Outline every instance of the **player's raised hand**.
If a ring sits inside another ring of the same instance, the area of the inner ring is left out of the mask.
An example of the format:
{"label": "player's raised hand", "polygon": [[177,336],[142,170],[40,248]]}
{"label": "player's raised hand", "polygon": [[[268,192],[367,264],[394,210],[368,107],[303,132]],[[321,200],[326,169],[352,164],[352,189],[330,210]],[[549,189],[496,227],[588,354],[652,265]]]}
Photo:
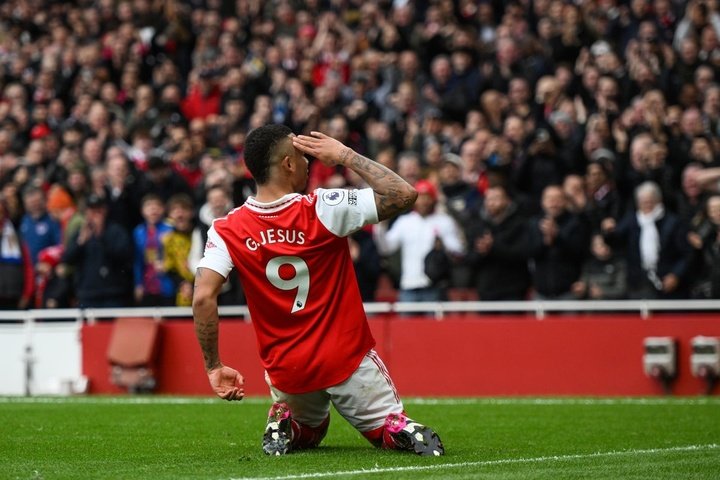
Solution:
{"label": "player's raised hand", "polygon": [[339,141],[320,132],[312,131],[310,135],[300,135],[292,138],[293,144],[295,148],[318,159],[324,164],[330,166],[342,163],[346,158],[351,156],[352,150]]}
{"label": "player's raised hand", "polygon": [[233,368],[222,365],[207,372],[211,386],[217,395],[221,398],[229,401],[236,400],[242,400],[244,396],[244,377],[237,371]]}

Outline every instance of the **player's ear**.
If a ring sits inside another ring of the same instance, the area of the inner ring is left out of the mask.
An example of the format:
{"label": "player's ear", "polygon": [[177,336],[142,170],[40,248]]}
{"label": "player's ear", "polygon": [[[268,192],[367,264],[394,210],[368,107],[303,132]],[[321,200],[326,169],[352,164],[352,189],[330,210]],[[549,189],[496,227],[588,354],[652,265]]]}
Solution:
{"label": "player's ear", "polygon": [[281,162],[283,166],[291,171],[295,170],[294,169],[294,164],[292,161],[290,156],[286,155],[287,156],[284,156]]}

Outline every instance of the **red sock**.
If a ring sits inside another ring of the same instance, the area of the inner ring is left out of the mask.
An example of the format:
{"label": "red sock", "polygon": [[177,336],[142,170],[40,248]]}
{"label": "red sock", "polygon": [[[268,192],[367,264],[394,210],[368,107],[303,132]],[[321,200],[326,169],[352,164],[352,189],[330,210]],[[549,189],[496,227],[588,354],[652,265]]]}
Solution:
{"label": "red sock", "polygon": [[383,440],[385,427],[382,426],[375,429],[365,432],[361,432],[364,437],[374,446],[379,448],[383,447]]}
{"label": "red sock", "polygon": [[[392,433],[386,428],[387,424],[366,432],[361,432],[366,439],[377,448],[388,449],[404,449],[404,447],[398,445],[394,438]],[[403,416],[404,412],[402,412]]]}
{"label": "red sock", "polygon": [[293,419],[291,422],[293,437],[291,442],[293,449],[301,449],[314,448],[318,446],[324,438],[328,429],[330,419],[329,415],[317,428],[302,424]]}

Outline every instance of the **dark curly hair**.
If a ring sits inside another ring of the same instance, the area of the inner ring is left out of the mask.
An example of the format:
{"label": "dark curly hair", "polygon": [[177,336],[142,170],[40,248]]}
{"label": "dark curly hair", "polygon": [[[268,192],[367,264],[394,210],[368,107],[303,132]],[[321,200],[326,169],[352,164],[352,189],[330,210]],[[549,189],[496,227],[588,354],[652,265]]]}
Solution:
{"label": "dark curly hair", "polygon": [[245,144],[244,155],[246,165],[258,185],[267,183],[269,176],[269,168],[275,155],[278,144],[292,133],[291,129],[284,125],[272,124],[259,127],[248,134]]}

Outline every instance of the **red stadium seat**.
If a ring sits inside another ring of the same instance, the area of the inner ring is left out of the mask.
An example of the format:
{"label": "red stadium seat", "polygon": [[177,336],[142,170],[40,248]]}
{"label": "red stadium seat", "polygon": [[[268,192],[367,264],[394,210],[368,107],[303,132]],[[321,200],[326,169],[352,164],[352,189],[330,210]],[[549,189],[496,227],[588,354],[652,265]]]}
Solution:
{"label": "red stadium seat", "polygon": [[108,360],[111,366],[111,382],[122,388],[127,388],[130,393],[148,392],[152,391],[157,383],[155,378],[157,353],[159,341],[159,322],[150,318],[119,318],[115,322],[111,336],[107,356]]}

